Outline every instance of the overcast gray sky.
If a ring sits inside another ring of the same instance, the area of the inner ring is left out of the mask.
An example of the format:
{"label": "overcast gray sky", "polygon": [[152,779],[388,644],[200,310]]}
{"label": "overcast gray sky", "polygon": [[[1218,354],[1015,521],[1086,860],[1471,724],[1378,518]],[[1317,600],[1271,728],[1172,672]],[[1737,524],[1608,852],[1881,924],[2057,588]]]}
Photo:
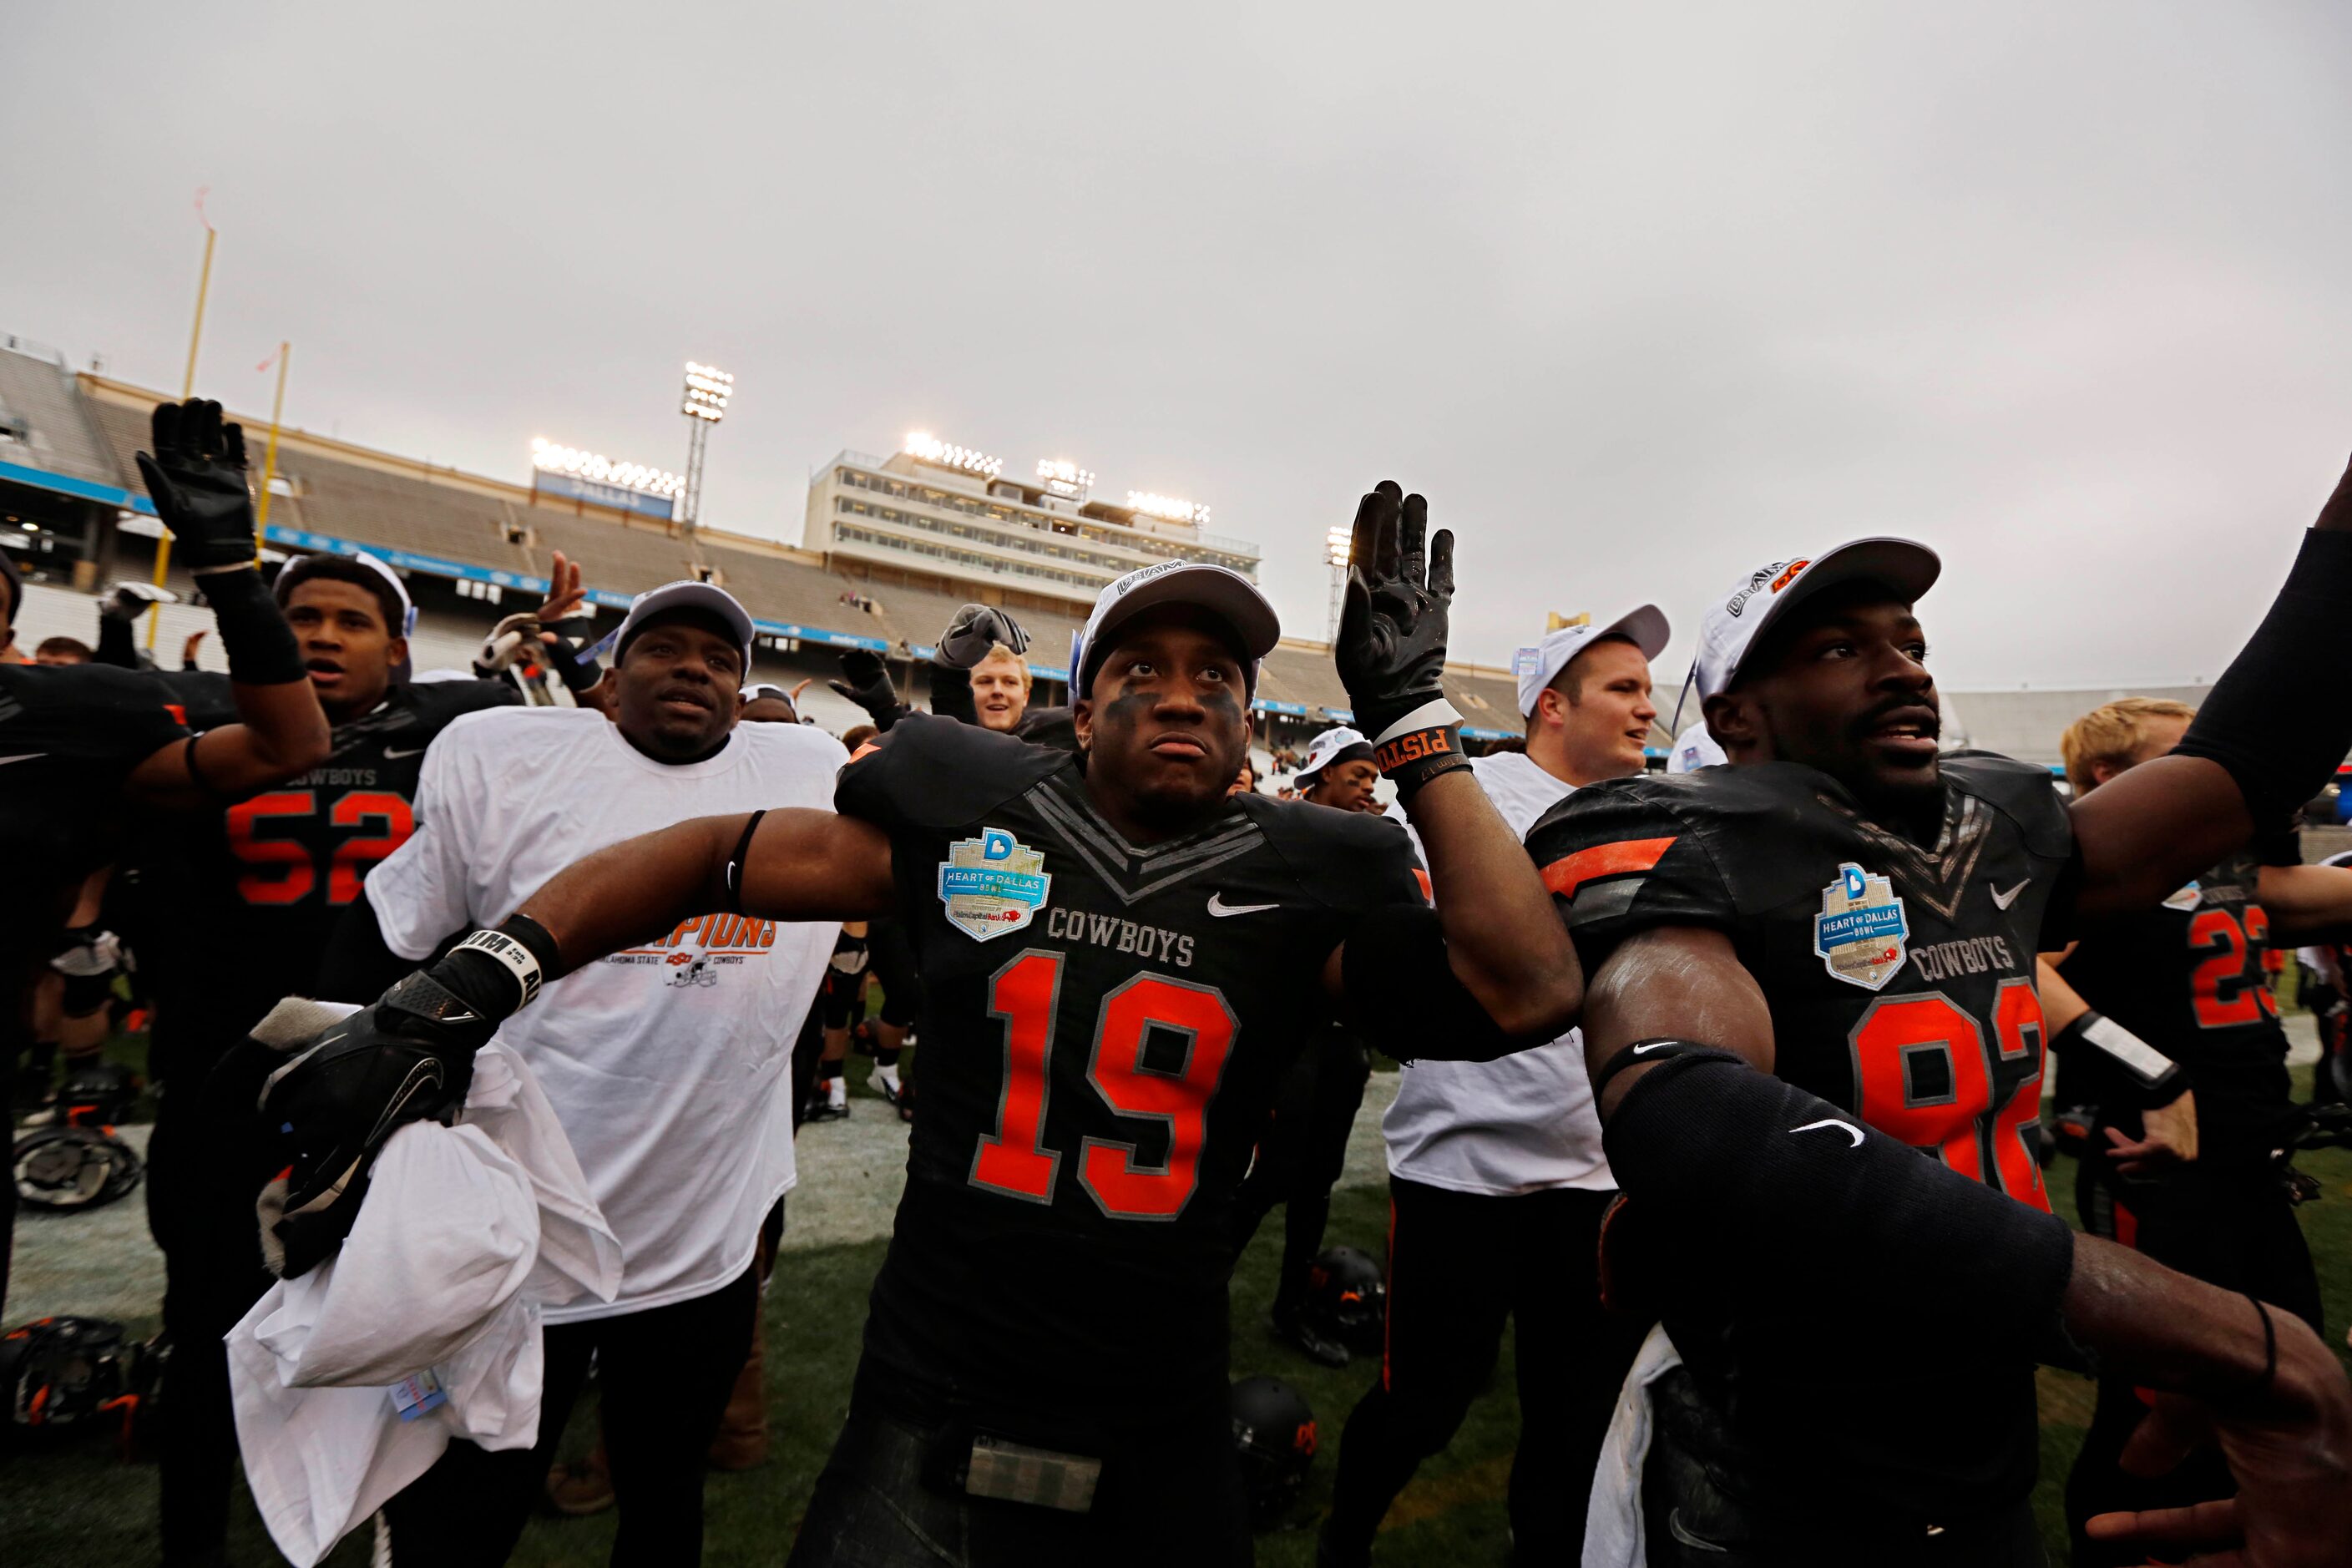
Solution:
{"label": "overcast gray sky", "polygon": [[809,470],[843,447],[886,451],[917,426],[1007,459],[1076,458],[1111,492],[1150,489],[1211,501],[1215,529],[1263,545],[1265,580],[1293,631],[1322,635],[1325,532],[1380,476],[1423,489],[1462,540],[1456,652],[1499,663],[1554,609],[1609,613],[1654,598],[1677,621],[1662,677],[1685,664],[1697,606],[1754,564],[1872,531],[1924,538],[1948,563],[1923,614],[1950,688],[2210,679],[2260,612],[2352,443],[2352,7],[2250,4],[1528,5],[438,5],[24,4],[11,8],[0,84],[0,325],[152,386],[177,388],[201,249],[195,188],[221,230],[199,387],[243,409],[267,409],[270,378],[253,368],[282,337],[296,343],[289,423],[520,480],[535,435],[672,468],[683,463],[679,363],[703,358],[738,374],[736,405],[712,443],[706,521],[797,539]]}

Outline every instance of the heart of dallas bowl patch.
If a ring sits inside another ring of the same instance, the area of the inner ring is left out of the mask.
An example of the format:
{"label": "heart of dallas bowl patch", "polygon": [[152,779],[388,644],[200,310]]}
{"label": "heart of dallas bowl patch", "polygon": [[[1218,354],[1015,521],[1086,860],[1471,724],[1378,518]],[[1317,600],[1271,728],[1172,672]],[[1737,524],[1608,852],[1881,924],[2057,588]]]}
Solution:
{"label": "heart of dallas bowl patch", "polygon": [[1024,846],[1007,830],[983,826],[980,837],[950,843],[948,860],[939,866],[938,891],[948,921],[982,942],[1025,928],[1046,900],[1052,878],[1042,870],[1043,852]]}
{"label": "heart of dallas bowl patch", "polygon": [[1822,890],[1822,912],[1814,919],[1814,950],[1834,978],[1874,991],[1883,987],[1905,962],[1907,920],[1900,896],[1894,894],[1888,878],[1865,873],[1857,864],[1841,864],[1838,878]]}

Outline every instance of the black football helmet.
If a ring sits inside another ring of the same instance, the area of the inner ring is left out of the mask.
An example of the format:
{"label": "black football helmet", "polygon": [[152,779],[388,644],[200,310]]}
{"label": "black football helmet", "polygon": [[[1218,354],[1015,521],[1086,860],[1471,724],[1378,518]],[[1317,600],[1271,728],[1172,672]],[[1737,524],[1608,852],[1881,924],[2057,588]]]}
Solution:
{"label": "black football helmet", "polygon": [[59,1316],[36,1320],[0,1337],[0,1398],[7,1401],[6,1420],[16,1427],[68,1427],[131,1403],[135,1348],[126,1345],[122,1325],[102,1319]]}
{"label": "black football helmet", "polygon": [[1318,1254],[1308,1272],[1307,1313],[1325,1333],[1359,1352],[1374,1353],[1382,1349],[1385,1328],[1385,1283],[1381,1268],[1368,1254],[1351,1247],[1335,1246]]}
{"label": "black football helmet", "polygon": [[29,1131],[13,1145],[11,1175],[20,1202],[27,1208],[47,1212],[68,1212],[96,1208],[117,1200],[133,1191],[142,1178],[142,1164],[137,1153],[110,1129],[95,1126],[52,1124]]}
{"label": "black football helmet", "polygon": [[1312,1409],[1301,1393],[1272,1377],[1254,1376],[1233,1384],[1229,1397],[1232,1430],[1245,1484],[1254,1524],[1262,1529],[1276,1523],[1300,1494],[1318,1446],[1318,1428]]}

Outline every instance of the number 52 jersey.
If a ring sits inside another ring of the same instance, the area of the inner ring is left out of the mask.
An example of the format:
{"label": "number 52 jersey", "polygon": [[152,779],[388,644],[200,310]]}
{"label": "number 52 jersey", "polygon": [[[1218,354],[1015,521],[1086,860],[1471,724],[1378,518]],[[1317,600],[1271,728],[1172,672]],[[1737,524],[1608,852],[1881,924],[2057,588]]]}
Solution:
{"label": "number 52 jersey", "polygon": [[918,1419],[957,1419],[1037,1442],[1097,1451],[1160,1422],[1173,1404],[1223,1398],[1230,1199],[1249,1161],[1284,1067],[1332,1012],[1319,974],[1356,919],[1380,902],[1420,902],[1405,834],[1385,819],[1247,796],[1224,804],[1179,837],[1131,845],[1090,805],[1077,759],[934,716],[905,720],[842,773],[835,806],[888,832],[899,908],[924,980],[920,1102],[893,1241],[873,1292],[860,1386]]}
{"label": "number 52 jersey", "polygon": [[[1582,790],[1538,821],[1527,839],[1592,976],[1620,942],[1643,930],[1690,925],[1723,931],[1770,1010],[1777,1074],[1963,1173],[2047,1211],[2037,1152],[2044,1033],[2036,988],[2036,952],[2061,943],[2072,904],[2073,833],[2064,809],[2044,772],[1993,754],[1958,752],[1942,759],[1943,805],[1934,842],[1921,845],[1878,825],[1827,774],[1792,763],[1710,767],[1689,774],[1616,780]],[[1664,1316],[1695,1376],[1733,1409],[1732,1427],[1754,1453],[1787,1456],[1811,1472],[1930,1517],[2012,1501],[2031,1481],[2036,1441],[2030,1367],[1973,1365],[1966,1347],[1924,1346],[1906,1366],[1855,1367],[1795,1348],[1821,1325],[1774,1332],[1720,1321],[1706,1303],[1675,1303]],[[1898,1443],[1866,1412],[1902,1409]]]}

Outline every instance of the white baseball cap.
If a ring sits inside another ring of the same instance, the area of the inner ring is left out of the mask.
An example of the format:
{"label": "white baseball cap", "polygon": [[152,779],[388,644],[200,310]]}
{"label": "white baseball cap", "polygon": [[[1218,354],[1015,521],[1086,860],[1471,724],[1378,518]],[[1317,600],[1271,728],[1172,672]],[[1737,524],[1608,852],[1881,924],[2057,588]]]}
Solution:
{"label": "white baseball cap", "polygon": [[656,616],[677,610],[697,610],[718,617],[733,632],[740,647],[746,672],[750,669],[755,624],[743,605],[724,589],[709,583],[689,579],[671,582],[635,596],[614,641],[616,662],[644,624]]}
{"label": "white baseball cap", "polygon": [[1339,759],[1340,754],[1351,747],[1360,747],[1367,761],[1372,757],[1371,742],[1360,731],[1349,726],[1338,726],[1323,731],[1311,738],[1307,753],[1294,775],[1294,782],[1303,786]]}
{"label": "white baseball cap", "polygon": [[1656,659],[1671,639],[1669,621],[1654,605],[1643,605],[1605,625],[1583,625],[1560,628],[1547,635],[1537,646],[1518,648],[1513,660],[1521,717],[1531,715],[1540,694],[1583,648],[1601,638],[1613,636],[1628,638],[1639,647],[1645,659]]}
{"label": "white baseball cap", "polygon": [[1915,542],[1894,538],[1866,538],[1843,543],[1820,555],[1769,563],[1745,576],[1726,596],[1708,605],[1703,614],[1693,676],[1701,700],[1724,691],[1738,679],[1741,659],[1763,634],[1805,598],[1829,588],[1858,581],[1879,582],[1906,602],[1914,602],[1929,589],[1940,574],[1940,559],[1933,550]]}
{"label": "white baseball cap", "polygon": [[1727,753],[1715,742],[1703,719],[1683,731],[1676,740],[1664,770],[1670,774],[1679,774],[1728,763]]}
{"label": "white baseball cap", "polygon": [[1086,625],[1073,645],[1071,666],[1076,679],[1071,693],[1075,700],[1089,694],[1093,671],[1108,650],[1110,635],[1129,619],[1158,605],[1177,604],[1201,607],[1228,623],[1237,634],[1246,658],[1246,679],[1254,692],[1258,663],[1279,642],[1280,629],[1276,613],[1254,583],[1238,573],[1222,566],[1175,560],[1139,569],[1115,580],[1101,591]]}

